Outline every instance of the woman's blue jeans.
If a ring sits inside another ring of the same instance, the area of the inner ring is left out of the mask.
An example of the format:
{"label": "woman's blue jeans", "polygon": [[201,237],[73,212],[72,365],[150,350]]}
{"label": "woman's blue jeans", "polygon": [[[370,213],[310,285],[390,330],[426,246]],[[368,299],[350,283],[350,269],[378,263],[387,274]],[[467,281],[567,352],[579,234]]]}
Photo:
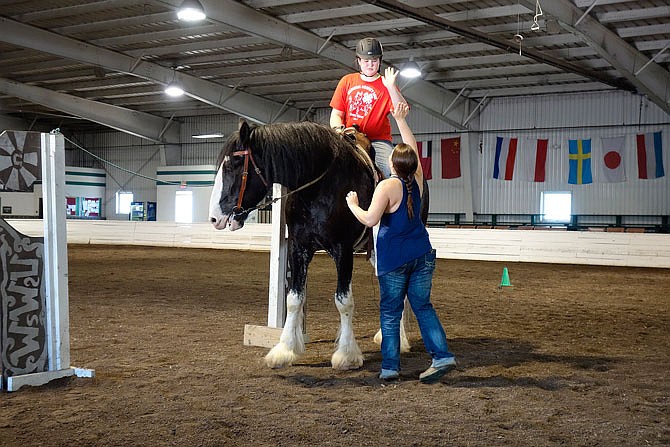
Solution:
{"label": "woman's blue jeans", "polygon": [[454,356],[449,352],[445,332],[430,300],[433,273],[435,268],[436,256],[435,250],[432,251],[409,262],[395,270],[378,277],[380,288],[380,324],[382,332],[382,369],[400,371],[400,321],[402,316],[404,299],[406,295],[417,319],[426,350],[434,360],[440,360]]}

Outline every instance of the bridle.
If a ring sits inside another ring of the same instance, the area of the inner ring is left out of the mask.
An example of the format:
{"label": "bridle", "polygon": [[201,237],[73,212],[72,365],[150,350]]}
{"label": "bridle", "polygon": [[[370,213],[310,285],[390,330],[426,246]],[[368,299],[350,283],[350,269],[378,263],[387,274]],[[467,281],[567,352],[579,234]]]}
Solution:
{"label": "bridle", "polygon": [[244,156],[244,168],[242,174],[242,181],[237,204],[233,209],[233,213],[236,217],[249,210],[242,210],[241,206],[243,201],[244,194],[246,189],[248,176],[248,171],[249,161],[251,161],[255,172],[260,178],[265,187],[267,188],[268,184],[264,177],[253,156],[250,147],[245,149],[239,150],[232,153],[233,156]]}
{"label": "bridle", "polygon": [[262,209],[272,204],[312,185],[318,182],[326,175],[330,168],[330,165],[320,176],[309,182],[279,197],[271,199],[267,196],[256,206],[246,209],[242,208],[243,199],[247,184],[248,174],[248,166],[250,160],[254,168],[254,171],[260,178],[265,187],[270,188],[260,169],[256,163],[250,147],[247,147],[233,152],[232,156],[244,156],[244,168],[242,174],[242,180],[237,205],[233,208],[232,213],[235,217],[251,212],[255,210]]}

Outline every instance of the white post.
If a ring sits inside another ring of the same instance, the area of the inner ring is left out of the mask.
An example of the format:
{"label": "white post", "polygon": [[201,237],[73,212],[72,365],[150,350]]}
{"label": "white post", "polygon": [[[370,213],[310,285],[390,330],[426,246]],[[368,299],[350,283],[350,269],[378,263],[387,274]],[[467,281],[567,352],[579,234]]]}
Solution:
{"label": "white post", "polygon": [[[276,345],[279,341],[286,317],[286,285],[288,265],[287,258],[288,244],[285,214],[285,200],[280,198],[286,195],[287,191],[286,187],[275,183],[273,187],[273,199],[277,199],[272,208],[272,222],[269,291],[268,320],[267,326],[262,326],[246,324],[244,334],[244,344],[250,346],[257,346],[271,348]],[[304,342],[309,342],[309,337],[303,333]]]}
{"label": "white post", "polygon": [[64,142],[63,136],[59,134],[49,134],[41,133],[41,163],[43,203],[44,251],[44,276],[46,309],[45,307],[46,339],[48,358],[47,371],[13,376],[7,378],[7,391],[14,391],[25,385],[38,386],[59,378],[75,375],[79,377],[94,377],[94,370],[70,367],[69,310],[67,242],[66,221]]}
{"label": "white post", "polygon": [[269,299],[268,320],[268,327],[275,328],[283,328],[286,316],[286,283],[287,261],[287,232],[285,216],[285,202],[281,197],[286,194],[287,188],[276,182],[273,186],[273,199],[276,199],[272,208],[272,226],[270,260]]}
{"label": "white post", "polygon": [[64,192],[65,187],[64,140],[62,135],[42,133],[42,157],[43,215],[45,259],[46,309],[48,355],[49,371],[55,371],[70,368],[68,272],[66,220],[64,211],[66,202]]}

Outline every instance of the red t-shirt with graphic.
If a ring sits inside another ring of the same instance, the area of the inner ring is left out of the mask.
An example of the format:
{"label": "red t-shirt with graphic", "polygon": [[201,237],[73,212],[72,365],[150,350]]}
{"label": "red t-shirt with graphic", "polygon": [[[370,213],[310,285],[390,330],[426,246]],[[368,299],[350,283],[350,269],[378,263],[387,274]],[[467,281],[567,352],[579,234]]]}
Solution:
{"label": "red t-shirt with graphic", "polygon": [[392,101],[387,89],[383,84],[381,76],[371,83],[361,79],[360,73],[351,73],[341,78],[330,102],[331,108],[345,112],[345,127],[351,127],[355,124],[371,140],[384,140],[391,141],[391,125],[388,116],[392,109]]}

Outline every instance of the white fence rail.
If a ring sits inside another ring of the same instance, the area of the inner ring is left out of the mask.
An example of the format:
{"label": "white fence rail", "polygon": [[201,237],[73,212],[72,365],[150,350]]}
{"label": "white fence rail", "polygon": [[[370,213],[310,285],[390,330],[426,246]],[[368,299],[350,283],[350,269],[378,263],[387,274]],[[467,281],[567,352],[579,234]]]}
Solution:
{"label": "white fence rail", "polygon": [[[482,229],[429,228],[431,239],[439,258],[517,262],[560,263],[670,268],[670,234],[650,233],[625,233],[562,231],[535,231]],[[182,224],[163,222],[93,221],[67,220],[67,243],[80,244],[118,244],[270,251],[271,225],[249,223],[236,232],[214,230],[208,223]],[[13,227],[27,235],[42,235],[42,221],[17,219],[10,221]]]}

